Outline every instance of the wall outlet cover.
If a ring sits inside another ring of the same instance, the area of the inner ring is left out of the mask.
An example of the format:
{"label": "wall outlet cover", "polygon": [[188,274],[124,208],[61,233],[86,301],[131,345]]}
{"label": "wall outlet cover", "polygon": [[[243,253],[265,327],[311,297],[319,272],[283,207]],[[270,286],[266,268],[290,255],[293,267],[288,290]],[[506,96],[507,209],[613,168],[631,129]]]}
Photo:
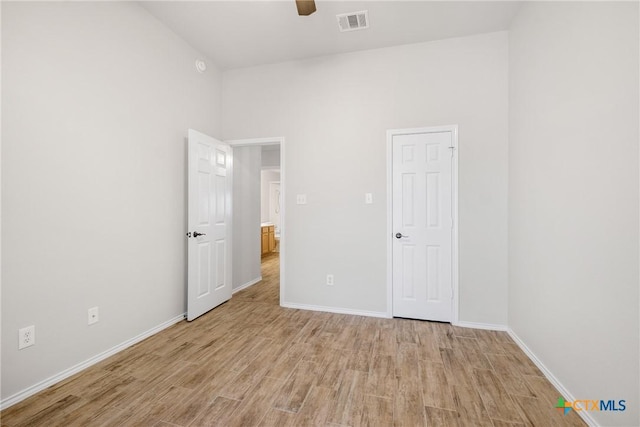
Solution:
{"label": "wall outlet cover", "polygon": [[35,345],[35,326],[31,325],[24,328],[19,329],[18,333],[19,339],[18,348],[19,350]]}

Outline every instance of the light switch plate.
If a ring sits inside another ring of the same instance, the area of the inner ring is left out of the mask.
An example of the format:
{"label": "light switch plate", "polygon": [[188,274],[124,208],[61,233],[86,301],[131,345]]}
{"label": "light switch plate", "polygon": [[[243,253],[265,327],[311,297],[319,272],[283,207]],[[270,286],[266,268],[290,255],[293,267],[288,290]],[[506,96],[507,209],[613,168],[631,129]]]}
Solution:
{"label": "light switch plate", "polygon": [[373,202],[373,198],[372,193],[365,193],[365,203],[368,204],[372,204]]}

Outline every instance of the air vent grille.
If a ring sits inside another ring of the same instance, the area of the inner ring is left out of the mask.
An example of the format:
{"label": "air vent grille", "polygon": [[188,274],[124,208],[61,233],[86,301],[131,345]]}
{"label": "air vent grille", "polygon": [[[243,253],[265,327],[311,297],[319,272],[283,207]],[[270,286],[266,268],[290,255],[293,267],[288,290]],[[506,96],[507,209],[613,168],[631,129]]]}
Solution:
{"label": "air vent grille", "polygon": [[337,15],[338,24],[341,32],[351,31],[365,29],[369,27],[368,11],[364,11],[354,12],[350,13]]}

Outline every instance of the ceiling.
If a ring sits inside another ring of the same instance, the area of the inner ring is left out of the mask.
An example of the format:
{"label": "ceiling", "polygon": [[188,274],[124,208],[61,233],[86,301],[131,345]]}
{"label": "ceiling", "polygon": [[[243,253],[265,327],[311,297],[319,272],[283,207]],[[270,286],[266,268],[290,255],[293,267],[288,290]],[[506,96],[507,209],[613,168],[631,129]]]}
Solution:
{"label": "ceiling", "polygon": [[[435,40],[503,30],[507,29],[519,6],[517,1],[332,1],[316,0],[317,12],[307,17],[298,17],[294,0],[235,1],[144,1],[139,4],[193,46],[211,59],[221,69],[237,68],[333,54]],[[340,33],[335,14],[353,12],[368,9],[370,29]]]}

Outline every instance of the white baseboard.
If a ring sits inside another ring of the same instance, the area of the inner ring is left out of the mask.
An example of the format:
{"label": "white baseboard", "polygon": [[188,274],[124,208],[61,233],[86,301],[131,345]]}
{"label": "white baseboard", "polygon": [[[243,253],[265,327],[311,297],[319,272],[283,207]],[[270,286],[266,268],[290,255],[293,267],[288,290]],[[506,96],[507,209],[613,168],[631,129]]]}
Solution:
{"label": "white baseboard", "polygon": [[95,364],[135,344],[175,324],[185,319],[186,313],[184,313],[158,325],[140,334],[86,360],[59,373],[50,377],[0,401],[0,410],[3,410],[55,384]]}
{"label": "white baseboard", "polygon": [[[539,369],[564,398],[569,401],[575,401],[576,399],[553,374],[544,364],[527,346],[510,327],[506,330],[510,336],[520,348]],[[599,425],[588,411],[579,411],[577,413],[587,425],[597,427]]]}
{"label": "white baseboard", "polygon": [[242,285],[237,288],[233,289],[232,293],[234,294],[251,286],[261,281],[262,280],[262,276],[259,276],[258,278],[251,280]]}
{"label": "white baseboard", "polygon": [[497,331],[507,331],[508,329],[506,325],[489,324],[473,322],[461,321],[457,321],[459,322],[451,323],[455,326],[463,327],[468,328],[488,330]]}
{"label": "white baseboard", "polygon": [[291,308],[305,310],[325,312],[341,314],[345,314],[362,316],[384,318],[388,318],[387,312],[379,312],[360,310],[356,310],[322,306],[282,302],[280,306],[287,308]]}

